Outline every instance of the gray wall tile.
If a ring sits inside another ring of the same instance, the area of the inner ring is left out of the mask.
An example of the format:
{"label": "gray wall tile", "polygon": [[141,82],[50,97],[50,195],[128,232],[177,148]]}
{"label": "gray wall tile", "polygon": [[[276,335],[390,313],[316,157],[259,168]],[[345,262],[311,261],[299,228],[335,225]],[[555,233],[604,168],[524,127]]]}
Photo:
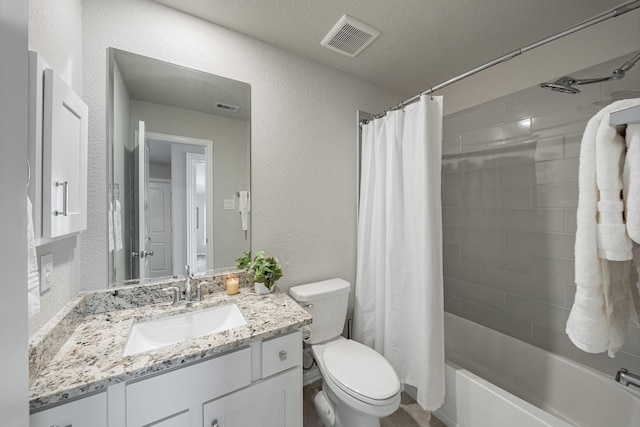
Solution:
{"label": "gray wall tile", "polygon": [[527,342],[531,342],[531,323],[508,314],[470,302],[463,300],[461,302],[461,310],[462,316],[468,319]]}
{"label": "gray wall tile", "polygon": [[482,225],[486,227],[493,228],[520,230],[559,232],[564,231],[565,225],[564,210],[538,209],[483,209]]}
{"label": "gray wall tile", "polygon": [[522,274],[496,269],[488,268],[484,268],[482,272],[482,285],[509,293],[540,301],[562,306],[565,302],[566,285],[564,283]]}
{"label": "gray wall tile", "polygon": [[533,275],[539,277],[545,278],[568,283],[574,283],[575,264],[574,261],[570,259],[556,258],[534,255],[533,258]]}
{"label": "gray wall tile", "polygon": [[505,311],[505,293],[488,287],[456,279],[447,276],[444,281],[444,292],[464,300],[472,301],[481,305],[501,311]]}
{"label": "gray wall tile", "polygon": [[447,173],[442,175],[442,190],[456,190],[460,189],[461,183],[460,184],[461,178],[461,173]]}
{"label": "gray wall tile", "polygon": [[579,157],[580,153],[581,142],[583,134],[582,129],[580,132],[566,135],[564,135],[564,157],[567,158],[575,157]]}
{"label": "gray wall tile", "polygon": [[542,208],[569,207],[577,207],[578,201],[578,187],[577,183],[573,183],[569,184],[538,185],[536,188],[536,206]]}
{"label": "gray wall tile", "polygon": [[443,215],[442,217],[443,225],[450,225],[470,227],[479,227],[482,223],[482,213],[481,209],[467,209],[447,207],[442,207]]}
{"label": "gray wall tile", "polygon": [[455,116],[443,121],[443,135],[445,138],[462,133],[492,126],[499,124],[504,123],[505,113],[505,107],[502,103],[488,108],[472,111],[465,114]]}
{"label": "gray wall tile", "polygon": [[493,250],[488,251],[484,246],[463,246],[461,250],[461,261],[467,263],[472,264],[525,274],[531,274],[532,259],[531,255],[514,252]]}
{"label": "gray wall tile", "polygon": [[555,159],[561,159],[563,156],[563,146],[562,144],[563,140],[562,136],[556,136],[552,137],[538,140],[536,144],[535,155],[535,162],[550,160]]}
{"label": "gray wall tile", "polygon": [[535,324],[544,326],[560,332],[564,332],[569,314],[569,310],[566,308],[531,300],[514,295],[507,294],[506,299],[506,312],[519,318],[527,320]]}
{"label": "gray wall tile", "polygon": [[448,243],[444,242],[443,245],[443,257],[445,260],[456,261],[460,261],[460,245],[452,243]]}
{"label": "gray wall tile", "polygon": [[578,158],[568,158],[557,160],[540,162],[536,163],[535,168],[536,183],[540,185],[547,184],[572,183],[578,183]]}
{"label": "gray wall tile", "polygon": [[441,202],[443,207],[461,207],[461,191],[441,191]]}
{"label": "gray wall tile", "polygon": [[562,257],[565,258],[573,258],[574,254],[575,234],[569,234],[545,233],[536,232],[514,231],[506,231],[506,249],[511,250],[536,254]]}
{"label": "gray wall tile", "polygon": [[461,301],[459,298],[449,294],[445,292],[444,295],[444,308],[447,312],[452,313],[457,315],[461,315]]}
{"label": "gray wall tile", "polygon": [[480,246],[488,248],[496,248],[501,250],[505,249],[505,230],[498,230],[479,228],[463,228],[460,229],[462,237],[462,243],[467,246]]}
{"label": "gray wall tile", "polygon": [[444,276],[455,278],[465,281],[479,284],[482,283],[482,270],[480,266],[467,264],[453,261],[445,260],[443,263],[443,270]]}

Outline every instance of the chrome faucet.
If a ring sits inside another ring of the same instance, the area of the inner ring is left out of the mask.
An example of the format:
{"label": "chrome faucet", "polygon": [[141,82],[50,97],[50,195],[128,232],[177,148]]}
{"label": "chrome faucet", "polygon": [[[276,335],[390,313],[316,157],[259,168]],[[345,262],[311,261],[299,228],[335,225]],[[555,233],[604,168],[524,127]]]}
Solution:
{"label": "chrome faucet", "polygon": [[188,303],[192,301],[192,294],[191,283],[192,277],[190,273],[190,269],[189,265],[185,265],[185,279],[186,277],[185,286],[185,294],[184,303]]}
{"label": "chrome faucet", "polygon": [[171,293],[173,296],[172,306],[178,306],[184,304],[190,304],[193,302],[202,302],[202,286],[211,284],[213,282],[207,281],[200,281],[196,287],[196,294],[195,299],[192,294],[192,281],[194,277],[190,272],[190,268],[188,264],[185,267],[185,294],[184,299],[181,299],[181,293],[179,288],[175,286],[170,286],[161,290]]}
{"label": "chrome faucet", "polygon": [[626,368],[622,368],[618,370],[616,375],[615,380],[623,385],[628,386],[630,384],[640,388],[640,376],[629,372]]}

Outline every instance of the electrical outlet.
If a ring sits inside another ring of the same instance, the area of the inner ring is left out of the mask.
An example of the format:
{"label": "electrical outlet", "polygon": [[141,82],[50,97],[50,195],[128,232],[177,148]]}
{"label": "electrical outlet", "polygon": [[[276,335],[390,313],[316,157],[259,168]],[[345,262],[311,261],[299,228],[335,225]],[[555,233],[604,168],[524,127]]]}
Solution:
{"label": "electrical outlet", "polygon": [[51,288],[51,283],[53,272],[53,254],[45,254],[40,257],[40,292],[41,294],[47,291]]}

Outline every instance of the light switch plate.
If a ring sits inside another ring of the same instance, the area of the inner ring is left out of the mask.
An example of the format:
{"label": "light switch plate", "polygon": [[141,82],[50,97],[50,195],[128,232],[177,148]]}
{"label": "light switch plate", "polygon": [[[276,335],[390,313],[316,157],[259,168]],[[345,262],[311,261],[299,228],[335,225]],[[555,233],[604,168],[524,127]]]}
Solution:
{"label": "light switch plate", "polygon": [[224,199],[224,210],[235,210],[235,200],[233,199]]}
{"label": "light switch plate", "polygon": [[41,294],[45,292],[51,288],[51,283],[53,272],[53,254],[45,254],[40,257],[40,292]]}

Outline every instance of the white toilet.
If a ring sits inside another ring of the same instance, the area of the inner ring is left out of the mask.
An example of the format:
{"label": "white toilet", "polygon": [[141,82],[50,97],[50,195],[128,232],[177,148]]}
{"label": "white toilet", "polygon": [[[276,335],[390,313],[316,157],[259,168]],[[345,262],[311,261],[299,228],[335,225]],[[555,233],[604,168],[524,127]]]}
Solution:
{"label": "white toilet", "polygon": [[305,340],[311,347],[323,380],[323,390],[316,395],[315,402],[316,411],[325,427],[380,427],[380,418],[391,415],[400,405],[400,383],[396,373],[387,360],[374,350],[353,340],[348,340],[341,336],[347,312],[350,283],[338,278],[292,287],[289,293],[297,302],[312,314],[313,318],[310,337]]}

